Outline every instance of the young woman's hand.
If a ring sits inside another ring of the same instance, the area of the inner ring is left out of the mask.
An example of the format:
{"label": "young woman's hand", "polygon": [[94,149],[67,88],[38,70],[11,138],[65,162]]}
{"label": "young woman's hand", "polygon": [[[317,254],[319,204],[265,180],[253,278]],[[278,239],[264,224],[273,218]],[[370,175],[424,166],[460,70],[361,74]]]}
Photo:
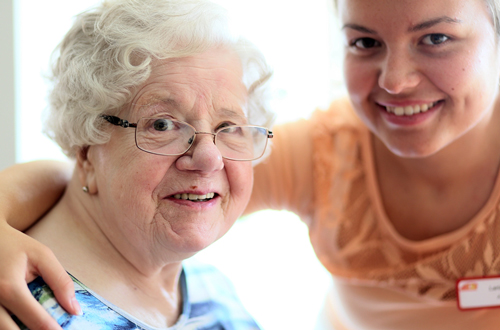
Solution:
{"label": "young woman's hand", "polygon": [[12,319],[10,314],[15,314],[30,330],[62,329],[57,323],[33,297],[26,285],[40,275],[54,292],[56,298],[61,306],[68,312],[75,315],[81,314],[81,309],[75,298],[74,288],[72,280],[58,261],[50,249],[35,240],[11,227],[5,222],[0,222],[0,329],[19,329]]}

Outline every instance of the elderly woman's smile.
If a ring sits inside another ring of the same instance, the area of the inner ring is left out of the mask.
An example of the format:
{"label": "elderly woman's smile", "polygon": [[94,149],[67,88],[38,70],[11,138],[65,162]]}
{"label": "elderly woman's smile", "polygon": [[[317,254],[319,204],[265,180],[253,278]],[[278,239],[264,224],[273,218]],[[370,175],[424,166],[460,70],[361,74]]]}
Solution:
{"label": "elderly woman's smile", "polygon": [[176,194],[173,196],[175,199],[179,199],[188,200],[196,202],[205,202],[210,200],[214,198],[215,194],[214,192],[202,195],[199,194],[189,193]]}

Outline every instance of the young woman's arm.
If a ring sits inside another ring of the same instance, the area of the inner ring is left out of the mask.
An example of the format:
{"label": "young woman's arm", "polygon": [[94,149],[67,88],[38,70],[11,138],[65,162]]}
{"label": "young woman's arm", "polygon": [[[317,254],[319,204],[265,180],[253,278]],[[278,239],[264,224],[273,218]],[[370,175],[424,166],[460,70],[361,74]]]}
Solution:
{"label": "young woman's arm", "polygon": [[28,228],[54,205],[61,196],[69,179],[72,174],[72,166],[68,162],[48,161],[37,161],[14,165],[0,172],[0,217],[14,228],[23,231]]}
{"label": "young woman's arm", "polygon": [[38,276],[42,276],[52,289],[59,303],[69,312],[73,314],[80,314],[80,308],[74,297],[73,282],[48,248],[18,230],[25,230],[50,209],[53,204],[60,198],[71,175],[72,168],[70,164],[52,161],[39,161],[16,165],[0,172],[0,325],[0,329],[19,329],[10,317],[9,312],[15,315],[31,330],[61,329],[55,320],[50,317],[36,300],[32,296],[26,284]]}

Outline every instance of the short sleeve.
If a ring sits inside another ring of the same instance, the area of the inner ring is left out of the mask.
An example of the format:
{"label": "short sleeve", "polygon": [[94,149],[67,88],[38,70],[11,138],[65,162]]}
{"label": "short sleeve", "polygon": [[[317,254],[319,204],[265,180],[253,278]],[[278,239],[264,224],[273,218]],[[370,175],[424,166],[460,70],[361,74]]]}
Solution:
{"label": "short sleeve", "polygon": [[312,157],[311,124],[309,120],[302,119],[298,121],[277,126],[273,129],[274,137],[272,143],[270,156],[254,168],[254,187],[251,200],[247,208],[246,213],[252,212],[264,209],[287,210],[296,213],[306,222],[310,215],[313,190],[312,175]]}

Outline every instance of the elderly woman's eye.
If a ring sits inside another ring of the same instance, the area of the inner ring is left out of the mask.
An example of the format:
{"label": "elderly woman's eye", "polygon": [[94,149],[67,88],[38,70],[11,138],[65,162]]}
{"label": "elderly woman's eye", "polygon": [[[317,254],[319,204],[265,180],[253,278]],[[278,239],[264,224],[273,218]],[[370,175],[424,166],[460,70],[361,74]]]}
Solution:
{"label": "elderly woman's eye", "polygon": [[227,133],[235,133],[239,131],[240,129],[240,127],[228,127],[224,129],[224,132]]}
{"label": "elderly woman's eye", "polygon": [[382,44],[376,40],[371,38],[358,38],[360,39],[356,39],[351,45],[357,48],[363,49],[367,49],[371,48],[378,47]]}
{"label": "elderly woman's eye", "polygon": [[242,128],[241,126],[227,126],[219,130],[223,133],[228,134],[241,134]]}
{"label": "elderly woman's eye", "polygon": [[174,128],[174,124],[172,120],[164,119],[158,119],[153,122],[153,128],[157,131],[162,131],[171,130]]}
{"label": "elderly woman's eye", "polygon": [[438,45],[443,43],[449,40],[450,38],[447,36],[443,34],[429,34],[422,39],[422,43],[428,45]]}
{"label": "elderly woman's eye", "polygon": [[233,126],[236,124],[230,123],[224,123],[220,125],[219,125],[217,129],[217,131],[221,131],[221,130],[225,133],[234,133],[240,128],[237,126]]}

